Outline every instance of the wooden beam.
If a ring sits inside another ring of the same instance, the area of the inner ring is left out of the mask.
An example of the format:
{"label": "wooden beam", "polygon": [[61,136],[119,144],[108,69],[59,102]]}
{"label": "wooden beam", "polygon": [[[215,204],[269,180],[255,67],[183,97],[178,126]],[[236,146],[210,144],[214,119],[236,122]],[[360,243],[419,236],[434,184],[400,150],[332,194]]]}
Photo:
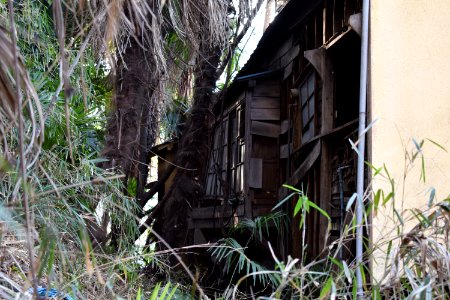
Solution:
{"label": "wooden beam", "polygon": [[289,77],[292,73],[293,69],[293,62],[291,62],[284,68],[283,75],[283,80],[284,80]]}
{"label": "wooden beam", "polygon": [[350,16],[348,22],[351,28],[360,36],[361,36],[362,26],[362,14],[360,13],[356,14],[354,14]]}
{"label": "wooden beam", "polygon": [[262,96],[269,97],[279,97],[280,95],[280,83],[277,81],[269,81],[265,80],[267,81],[258,81],[255,87],[254,88],[253,95],[251,96],[256,97]]}
{"label": "wooden beam", "polygon": [[323,48],[316,48],[318,49],[308,50],[304,52],[304,56],[312,65],[318,73],[321,78],[323,78],[323,74],[322,73],[323,69],[322,65],[324,60],[325,54],[325,49]]}
{"label": "wooden beam", "polygon": [[253,134],[263,136],[276,138],[279,136],[280,132],[280,127],[279,125],[265,122],[256,121],[252,121],[251,124],[251,134]]}
{"label": "wooden beam", "polygon": [[251,120],[264,120],[271,121],[269,120],[275,121],[280,120],[280,109],[260,109],[252,108],[251,111]]}
{"label": "wooden beam", "polygon": [[[321,152],[321,140],[318,140],[311,150],[308,155],[300,166],[294,173],[287,181],[286,183],[289,185],[294,186],[298,184],[312,167],[318,158]],[[284,198],[287,194],[287,192],[288,192],[286,188],[282,188],[282,189],[279,196]]]}
{"label": "wooden beam", "polygon": [[[195,221],[199,219],[203,220],[208,219],[217,219],[216,222],[218,229],[219,227],[219,219],[224,218],[234,217],[233,212],[234,212],[236,216],[244,216],[244,206],[240,205],[234,210],[229,206],[231,205],[226,204],[226,209],[219,205],[215,207],[213,206],[203,207],[197,208],[193,208],[191,214],[191,218]],[[223,210],[223,217],[221,215]]]}
{"label": "wooden beam", "polygon": [[251,103],[251,107],[254,108],[280,108],[280,100],[279,98],[265,97],[253,97]]}
{"label": "wooden beam", "polygon": [[321,134],[325,134],[329,132],[333,129],[334,121],[334,75],[333,64],[330,56],[327,51],[323,51],[322,63],[321,76],[323,84],[322,87],[322,115]]}
{"label": "wooden beam", "polygon": [[[323,139],[321,146],[320,176],[320,184],[319,189],[320,199],[317,204],[324,210],[328,213],[330,213],[330,208],[332,189],[332,179],[331,158],[329,146],[329,142]],[[318,249],[324,249],[326,245],[327,240],[326,242],[325,238],[327,234],[328,226],[328,219],[320,213],[319,216],[319,238]]]}
{"label": "wooden beam", "polygon": [[292,185],[296,185],[300,180],[302,180],[305,175],[313,165],[319,156],[321,152],[321,142],[320,140],[316,142],[316,143],[311,150],[308,155],[300,166],[294,173],[290,179],[288,180],[288,184]]}
{"label": "wooden beam", "polygon": [[[253,141],[253,137],[249,129],[251,128],[251,109],[246,108],[245,111],[245,149],[244,172],[246,178],[250,172],[250,160],[252,156],[253,149],[252,148]],[[246,218],[251,219],[252,217],[252,209],[253,191],[249,187],[249,181],[244,179],[244,190],[245,196],[244,205],[245,209],[244,213]],[[246,98],[245,103],[251,103],[253,97],[252,95],[253,87],[248,87],[246,94]]]}
{"label": "wooden beam", "polygon": [[283,56],[281,58],[281,67],[285,67],[286,66],[296,58],[299,54],[300,49],[299,45],[294,45],[296,46],[291,47],[287,53]]}
{"label": "wooden beam", "polygon": [[[322,107],[321,134],[324,135],[329,133],[333,130],[334,122],[334,98],[335,80],[332,60],[327,51],[323,51],[321,75],[323,84],[322,87]],[[324,210],[329,213],[330,209],[331,194],[332,182],[332,176],[330,152],[329,145],[329,141],[323,139],[320,146],[321,150],[320,167],[320,183],[319,187],[320,195],[320,199],[317,204]],[[319,238],[318,249],[324,249],[326,243],[325,238],[328,227],[328,220],[319,213]]]}
{"label": "wooden beam", "polygon": [[175,165],[173,164],[169,164],[166,170],[158,181],[153,184],[150,190],[151,191],[146,192],[139,201],[142,208],[143,207],[144,207],[148,200],[154,196],[163,186],[172,173],[175,169]]}

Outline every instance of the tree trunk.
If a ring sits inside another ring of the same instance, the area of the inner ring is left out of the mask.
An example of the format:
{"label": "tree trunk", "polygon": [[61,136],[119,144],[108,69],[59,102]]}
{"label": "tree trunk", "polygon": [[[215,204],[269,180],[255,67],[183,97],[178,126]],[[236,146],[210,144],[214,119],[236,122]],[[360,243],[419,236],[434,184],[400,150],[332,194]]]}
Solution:
{"label": "tree trunk", "polygon": [[186,128],[183,134],[177,156],[176,162],[179,167],[171,190],[167,193],[162,201],[162,206],[157,215],[153,228],[171,247],[176,248],[192,244],[191,236],[188,225],[192,208],[203,195],[202,183],[205,179],[206,165],[208,155],[211,126],[214,115],[211,110],[214,98],[214,91],[217,78],[216,74],[220,59],[220,49],[206,44],[202,44],[195,74],[195,82],[192,108],[189,115]]}
{"label": "tree trunk", "polygon": [[[115,96],[113,102],[112,112],[108,121],[105,142],[105,147],[101,155],[109,160],[102,164],[102,168],[117,168],[126,175],[124,181],[125,185],[136,187],[136,190],[128,189],[127,193],[139,199],[144,192],[148,171],[148,153],[156,139],[158,119],[158,110],[156,101],[152,101],[153,92],[158,78],[153,69],[151,56],[132,38],[129,46],[121,56],[123,59],[118,62],[117,69],[117,75],[115,83]],[[112,241],[117,247],[117,239],[121,233],[121,226],[113,221]]]}

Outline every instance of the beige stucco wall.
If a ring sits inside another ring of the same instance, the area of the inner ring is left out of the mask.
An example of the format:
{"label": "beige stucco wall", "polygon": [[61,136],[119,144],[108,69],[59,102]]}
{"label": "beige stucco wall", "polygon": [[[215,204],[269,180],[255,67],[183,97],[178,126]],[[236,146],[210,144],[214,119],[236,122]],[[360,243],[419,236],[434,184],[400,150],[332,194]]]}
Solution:
{"label": "beige stucco wall", "polygon": [[[425,206],[428,200],[428,189],[435,186],[438,200],[445,198],[450,194],[450,20],[450,0],[371,0],[371,30],[370,49],[371,53],[370,90],[371,104],[369,108],[373,119],[379,118],[372,130],[372,164],[378,167],[385,163],[390,173],[395,180],[397,206],[400,210],[402,199],[405,208]],[[413,150],[414,146],[411,141],[412,137],[418,140],[429,138],[439,143],[448,149],[448,154],[426,140],[423,152],[425,157],[426,175],[426,183],[420,183],[420,160],[409,173],[405,184],[403,177],[405,166],[405,158],[404,149]],[[373,218],[373,240],[375,245],[380,238],[385,238],[394,228],[390,217],[386,217],[392,210],[387,208]],[[376,175],[373,182],[374,191],[378,189],[390,190],[388,181]],[[374,266],[375,274],[379,279],[385,266],[378,261]],[[382,252],[378,251],[374,257],[382,256]]]}

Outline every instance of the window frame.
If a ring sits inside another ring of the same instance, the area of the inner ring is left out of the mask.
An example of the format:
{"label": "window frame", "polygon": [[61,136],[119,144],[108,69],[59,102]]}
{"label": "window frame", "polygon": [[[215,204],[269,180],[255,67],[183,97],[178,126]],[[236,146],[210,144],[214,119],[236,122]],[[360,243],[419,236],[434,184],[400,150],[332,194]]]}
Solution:
{"label": "window frame", "polygon": [[[298,99],[298,112],[300,117],[301,133],[301,144],[305,143],[312,139],[316,134],[317,103],[317,78],[315,70],[308,70],[300,83],[298,87],[299,94]],[[307,119],[305,123],[305,114]],[[303,113],[306,109],[306,114]]]}

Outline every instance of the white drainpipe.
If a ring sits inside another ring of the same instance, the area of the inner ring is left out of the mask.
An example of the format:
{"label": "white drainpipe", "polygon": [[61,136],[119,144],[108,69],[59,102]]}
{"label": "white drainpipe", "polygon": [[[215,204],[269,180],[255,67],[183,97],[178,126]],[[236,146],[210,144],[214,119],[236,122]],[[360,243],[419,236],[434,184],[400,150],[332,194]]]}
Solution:
{"label": "white drainpipe", "polygon": [[358,299],[363,299],[363,286],[361,269],[363,261],[363,226],[362,228],[364,209],[363,199],[364,191],[364,180],[365,144],[366,113],[367,85],[368,61],[368,51],[369,19],[369,14],[370,0],[363,0],[362,17],[361,51],[360,87],[359,112],[359,135],[358,152],[359,152],[357,168],[357,192],[356,215],[356,222],[357,226],[356,233],[356,261],[357,265],[356,274]]}

